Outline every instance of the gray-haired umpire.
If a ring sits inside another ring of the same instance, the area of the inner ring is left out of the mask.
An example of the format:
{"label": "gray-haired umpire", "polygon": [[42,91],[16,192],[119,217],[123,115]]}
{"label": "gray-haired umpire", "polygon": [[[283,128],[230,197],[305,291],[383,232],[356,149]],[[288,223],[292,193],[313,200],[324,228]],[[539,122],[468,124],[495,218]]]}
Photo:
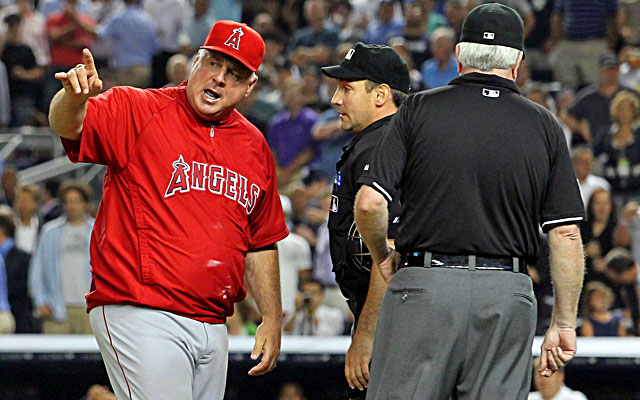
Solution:
{"label": "gray-haired umpire", "polygon": [[[465,19],[456,53],[460,76],[444,87],[419,93],[408,98],[394,116],[370,160],[370,170],[359,179],[363,185],[356,199],[355,222],[382,274],[391,281],[383,299],[375,340],[367,399],[471,399],[475,400],[526,399],[530,386],[531,349],[536,319],[536,303],[526,265],[537,259],[539,224],[549,236],[551,272],[555,293],[552,322],[542,345],[542,358],[539,373],[549,376],[567,363],[576,354],[576,315],[584,268],[581,238],[577,224],[584,220],[584,210],[563,132],[551,113],[521,96],[514,82],[523,54],[523,22],[514,9],[492,2],[475,7]],[[387,205],[402,189],[402,209],[395,251],[386,243]]]}
{"label": "gray-haired umpire", "polygon": [[[390,120],[407,96],[410,84],[408,66],[398,53],[388,46],[369,45],[358,42],[349,51],[339,65],[321,68],[324,74],[337,80],[337,89],[331,101],[340,115],[340,128],[355,135],[348,145],[343,148],[343,153],[336,166],[337,174],[333,188],[331,208],[328,222],[331,256],[336,279],[355,317],[353,340],[345,359],[345,375],[350,386],[349,399],[365,399],[369,375],[369,366],[378,314],[386,284],[377,270],[371,272],[372,260],[355,227],[353,212],[356,194],[361,185],[357,181],[369,166],[369,159]],[[389,204],[389,237],[395,237],[399,220],[400,205],[397,199]]]}

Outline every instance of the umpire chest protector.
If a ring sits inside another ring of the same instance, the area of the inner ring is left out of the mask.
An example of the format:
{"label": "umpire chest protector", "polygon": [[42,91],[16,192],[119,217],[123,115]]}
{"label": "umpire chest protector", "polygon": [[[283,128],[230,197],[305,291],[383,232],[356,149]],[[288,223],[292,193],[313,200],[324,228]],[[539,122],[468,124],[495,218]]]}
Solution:
{"label": "umpire chest protector", "polygon": [[[328,224],[330,239],[330,249],[333,266],[333,270],[336,274],[336,279],[344,296],[353,301],[364,301],[368,290],[370,276],[371,258],[368,251],[355,227],[353,210],[357,192],[361,186],[357,182],[361,175],[369,169],[369,159],[371,154],[392,116],[388,116],[373,123],[357,134],[343,150],[343,154],[336,165],[337,175],[334,182]],[[389,237],[394,237],[399,220],[399,200],[390,204],[389,213]]]}

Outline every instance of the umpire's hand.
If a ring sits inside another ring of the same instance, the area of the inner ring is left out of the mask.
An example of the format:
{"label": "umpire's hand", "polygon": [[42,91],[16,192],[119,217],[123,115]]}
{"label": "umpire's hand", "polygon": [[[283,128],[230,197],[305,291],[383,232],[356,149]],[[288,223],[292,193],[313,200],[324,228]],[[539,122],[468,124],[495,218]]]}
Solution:
{"label": "umpire's hand", "polygon": [[103,85],[96,69],[93,57],[89,49],[83,48],[84,64],[78,64],[67,72],[59,72],[54,75],[56,79],[60,80],[67,95],[78,100],[80,102],[86,101],[89,97],[97,95],[101,93]]}
{"label": "umpire's hand", "polygon": [[575,356],[577,348],[576,341],[576,332],[574,328],[566,327],[560,327],[552,325],[547,332],[543,341],[541,348],[541,352],[540,365],[537,371],[544,376],[550,376],[564,366]]}
{"label": "umpire's hand", "polygon": [[397,270],[401,260],[401,256],[394,248],[390,248],[390,251],[386,258],[379,263],[379,269],[382,276],[384,280],[387,284],[390,282]]}

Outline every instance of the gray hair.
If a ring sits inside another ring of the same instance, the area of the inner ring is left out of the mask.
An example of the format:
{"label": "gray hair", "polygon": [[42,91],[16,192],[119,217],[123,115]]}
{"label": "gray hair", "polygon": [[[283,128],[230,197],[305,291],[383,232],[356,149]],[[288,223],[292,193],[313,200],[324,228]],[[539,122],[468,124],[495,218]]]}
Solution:
{"label": "gray hair", "polygon": [[497,45],[490,45],[466,42],[459,42],[459,61],[463,66],[477,69],[483,71],[488,71],[494,69],[507,69],[514,65],[517,61],[520,51],[516,49],[509,47]]}

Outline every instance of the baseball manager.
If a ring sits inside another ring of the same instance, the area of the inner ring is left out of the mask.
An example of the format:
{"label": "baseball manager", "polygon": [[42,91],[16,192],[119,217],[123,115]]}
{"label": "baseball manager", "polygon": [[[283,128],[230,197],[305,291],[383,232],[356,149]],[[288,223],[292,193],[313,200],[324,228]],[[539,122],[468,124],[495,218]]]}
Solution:
{"label": "baseball manager", "polygon": [[177,87],[145,90],[129,87],[116,87],[101,94],[102,85],[90,51],[84,50],[85,64],[55,75],[64,85],[53,99],[49,118],[52,129],[60,135],[70,161],[107,165],[102,197],[91,239],[92,284],[86,297],[91,321],[115,394],[120,399],[223,399],[226,378],[228,341],[225,318],[233,313],[233,304],[245,298],[245,278],[263,316],[251,357],[263,359],[248,374],[257,375],[273,370],[280,350],[282,316],[276,243],[288,235],[277,190],[274,162],[263,135],[234,108],[256,86],[256,72],[263,59],[265,46],[260,34],[244,24],[224,20],[216,22],[197,55],[188,80]]}

